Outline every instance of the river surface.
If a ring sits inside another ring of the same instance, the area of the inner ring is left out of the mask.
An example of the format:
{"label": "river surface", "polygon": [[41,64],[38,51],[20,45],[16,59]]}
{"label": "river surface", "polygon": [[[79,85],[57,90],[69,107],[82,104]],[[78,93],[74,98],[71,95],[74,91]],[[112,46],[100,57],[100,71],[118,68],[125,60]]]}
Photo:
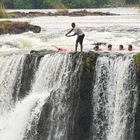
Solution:
{"label": "river surface", "polygon": [[[41,26],[41,33],[36,34],[31,32],[28,32],[17,35],[1,35],[0,40],[0,50],[1,52],[6,51],[26,50],[28,51],[34,49],[38,50],[41,49],[50,49],[55,50],[55,48],[51,46],[55,45],[58,46],[62,48],[66,48],[72,51],[74,50],[75,40],[76,40],[76,36],[72,37],[66,37],[65,35],[71,28],[71,23],[74,22],[83,30],[86,36],[85,35],[84,44],[84,51],[91,51],[94,47],[93,43],[100,42],[106,43],[106,45],[102,45],[101,47],[105,52],[107,44],[112,44],[113,46],[113,51],[118,51],[118,47],[120,44],[124,45],[126,51],[127,49],[128,44],[132,44],[135,50],[136,51],[140,51],[140,13],[138,8],[105,8],[103,9],[88,9],[86,10],[93,11],[109,12],[119,14],[121,15],[113,16],[78,16],[74,17],[68,16],[49,16],[29,18],[23,18],[11,19],[9,20],[23,21],[27,21],[33,24]],[[50,12],[55,12],[55,10],[8,10],[11,11],[20,11],[24,12],[35,11],[47,12],[52,11]],[[71,11],[75,11],[73,10],[68,10]]]}

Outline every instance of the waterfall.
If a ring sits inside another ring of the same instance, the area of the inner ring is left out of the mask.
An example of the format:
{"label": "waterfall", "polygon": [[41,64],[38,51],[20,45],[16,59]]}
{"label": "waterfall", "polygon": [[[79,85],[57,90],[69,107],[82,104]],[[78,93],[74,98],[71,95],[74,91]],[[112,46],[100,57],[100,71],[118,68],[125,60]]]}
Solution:
{"label": "waterfall", "polygon": [[[22,55],[11,55],[9,56],[0,56],[0,115],[4,114],[6,112],[10,109],[13,104],[13,100],[14,88],[16,81],[18,85],[18,83],[20,83],[22,71],[23,64],[25,57]],[[19,90],[19,88],[18,86],[16,90]]]}
{"label": "waterfall", "polygon": [[93,92],[93,136],[92,140],[132,140],[133,138],[134,117],[137,95],[137,88],[136,75],[135,64],[133,58],[133,56],[129,55],[124,55],[120,56],[116,55],[114,56],[106,56],[98,57],[96,64],[96,78],[94,87]]}
{"label": "waterfall", "polygon": [[[59,54],[48,54],[44,56],[41,60],[39,65],[38,70],[35,75],[34,81],[32,82],[32,86],[30,91],[26,97],[22,100],[17,102],[16,106],[6,115],[0,117],[0,139],[3,140],[10,140],[8,139],[15,140],[28,140],[26,139],[32,140],[36,138],[37,130],[37,125],[40,117],[41,111],[42,108],[45,102],[47,102],[49,96],[55,92],[58,93],[62,93],[56,95],[60,97],[64,96],[66,87],[67,87],[68,81],[67,82],[69,74],[70,76],[72,62],[71,61],[71,56],[67,54],[61,54],[57,53]],[[63,112],[65,112],[64,108],[65,109],[59,101],[55,106],[57,105],[58,107],[58,111],[54,113],[55,107],[52,111],[52,118],[50,119],[53,119],[53,115],[58,115],[58,117],[60,117],[58,113],[62,111]],[[60,125],[56,125],[56,131],[57,131],[54,137],[61,137],[57,139],[61,139],[62,132],[57,130],[62,128],[60,128],[61,124],[57,123]],[[52,128],[50,126],[50,135],[54,128],[53,129],[53,125]]]}
{"label": "waterfall", "polygon": [[[82,60],[80,55],[74,59],[70,53],[67,57],[63,58],[59,58],[59,54],[52,62],[57,68],[58,69],[53,70],[53,73],[51,73],[52,69],[48,69],[49,77],[45,75],[43,75],[43,70],[41,74],[44,78],[44,79],[48,79],[48,83],[44,83],[44,81],[41,81],[41,85],[47,84],[49,89],[46,90],[51,90],[51,95],[49,99],[49,103],[46,104],[45,110],[44,113],[47,110],[46,116],[43,115],[44,121],[43,118],[41,124],[40,122],[39,131],[39,135],[37,139],[37,140],[41,140],[45,139],[50,140],[63,140],[67,139],[69,126],[71,125],[71,130],[73,126],[73,125],[71,121],[70,121],[73,114],[73,110],[72,107],[74,99],[72,92],[73,90],[76,91],[78,87],[76,86],[77,84],[77,80],[78,74]],[[40,81],[36,79],[36,85],[34,90],[36,91],[36,89],[39,85]],[[50,62],[48,62],[48,65],[44,66],[44,69],[50,66]],[[58,58],[60,62],[61,60],[61,64],[57,64]],[[53,81],[47,78],[52,77]],[[44,93],[44,90],[39,91]],[[45,62],[40,65],[44,65]]]}
{"label": "waterfall", "polygon": [[133,54],[109,54],[111,53],[96,54],[92,52],[86,53],[56,53],[52,52],[50,53],[41,55],[31,54],[25,54],[23,55],[15,54],[0,56],[0,140],[79,140],[134,140],[135,116],[138,97],[137,81],[135,65]]}

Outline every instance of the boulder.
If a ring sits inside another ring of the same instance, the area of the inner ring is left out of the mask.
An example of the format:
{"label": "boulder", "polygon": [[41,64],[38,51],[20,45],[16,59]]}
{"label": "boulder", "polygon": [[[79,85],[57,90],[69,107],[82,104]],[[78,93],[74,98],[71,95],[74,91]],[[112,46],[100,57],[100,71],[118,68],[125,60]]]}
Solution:
{"label": "boulder", "polygon": [[31,31],[35,33],[39,33],[41,31],[41,27],[36,25],[29,24],[28,22],[20,22],[6,21],[0,21],[0,35],[5,34],[9,34],[7,33],[12,34],[19,34],[25,32]]}

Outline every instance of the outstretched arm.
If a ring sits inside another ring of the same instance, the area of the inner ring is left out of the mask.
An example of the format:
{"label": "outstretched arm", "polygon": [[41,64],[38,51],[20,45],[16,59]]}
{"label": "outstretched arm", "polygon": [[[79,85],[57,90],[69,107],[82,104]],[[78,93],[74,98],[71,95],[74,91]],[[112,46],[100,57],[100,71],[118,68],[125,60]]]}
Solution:
{"label": "outstretched arm", "polygon": [[69,34],[74,30],[72,29],[66,34],[64,35],[68,36],[68,34]]}
{"label": "outstretched arm", "polygon": [[51,46],[54,47],[59,50],[60,48],[54,45]]}
{"label": "outstretched arm", "polygon": [[68,37],[74,36],[78,34],[75,33],[71,35],[65,35]]}

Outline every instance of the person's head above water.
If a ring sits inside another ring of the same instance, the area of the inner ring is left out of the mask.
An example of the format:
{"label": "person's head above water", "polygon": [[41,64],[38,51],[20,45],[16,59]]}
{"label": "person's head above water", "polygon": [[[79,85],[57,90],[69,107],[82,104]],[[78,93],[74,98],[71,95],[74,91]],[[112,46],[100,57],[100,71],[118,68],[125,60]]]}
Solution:
{"label": "person's head above water", "polygon": [[128,51],[132,51],[133,49],[132,45],[130,45],[132,44],[128,45]]}
{"label": "person's head above water", "polygon": [[72,28],[75,28],[76,24],[74,23],[71,24]]}
{"label": "person's head above water", "polygon": [[102,51],[102,48],[101,50],[97,44],[93,49],[95,51]]}
{"label": "person's head above water", "polygon": [[108,51],[111,51],[112,49],[112,45],[110,44],[108,44]]}
{"label": "person's head above water", "polygon": [[124,49],[123,45],[119,45],[119,49],[120,51],[123,50],[124,50]]}

